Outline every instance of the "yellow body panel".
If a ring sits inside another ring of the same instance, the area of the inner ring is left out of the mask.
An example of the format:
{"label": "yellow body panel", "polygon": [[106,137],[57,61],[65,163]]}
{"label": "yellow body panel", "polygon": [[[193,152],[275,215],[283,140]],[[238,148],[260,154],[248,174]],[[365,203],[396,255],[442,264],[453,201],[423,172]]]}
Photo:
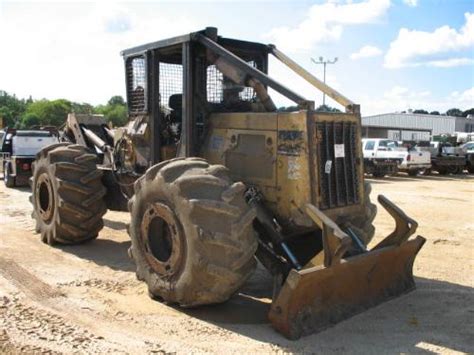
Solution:
{"label": "yellow body panel", "polygon": [[[326,122],[348,122],[357,123],[356,142],[354,147],[357,151],[356,156],[361,156],[359,119],[356,115],[345,114],[319,113],[304,111],[292,112],[246,113],[219,113],[210,116],[208,138],[203,147],[200,155],[211,163],[225,165],[230,169],[234,179],[259,188],[265,198],[267,205],[278,218],[288,225],[295,225],[301,227],[314,227],[314,223],[303,211],[306,203],[320,204],[319,180],[315,170],[318,165],[319,155],[315,148],[319,138],[315,132],[311,138],[307,133],[317,131],[308,129],[308,125],[321,121]],[[340,215],[348,215],[360,211],[360,203],[353,205],[329,209],[326,214],[335,219]],[[359,202],[363,200],[362,171],[357,169],[359,185]]]}

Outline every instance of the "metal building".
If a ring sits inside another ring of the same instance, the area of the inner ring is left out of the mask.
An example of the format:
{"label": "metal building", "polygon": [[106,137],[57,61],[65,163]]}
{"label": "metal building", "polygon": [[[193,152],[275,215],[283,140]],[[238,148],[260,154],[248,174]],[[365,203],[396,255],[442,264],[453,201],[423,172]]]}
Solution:
{"label": "metal building", "polygon": [[388,113],[384,114],[362,117],[363,136],[369,138],[387,138],[397,140],[430,140],[430,136],[442,134],[454,134],[454,132],[474,132],[474,117],[459,117],[439,115],[420,114],[408,113]]}

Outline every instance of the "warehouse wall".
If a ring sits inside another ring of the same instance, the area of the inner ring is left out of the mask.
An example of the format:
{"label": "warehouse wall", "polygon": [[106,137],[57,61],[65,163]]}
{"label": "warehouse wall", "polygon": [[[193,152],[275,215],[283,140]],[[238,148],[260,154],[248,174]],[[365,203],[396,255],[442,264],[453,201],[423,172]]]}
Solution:
{"label": "warehouse wall", "polygon": [[425,115],[413,114],[400,114],[395,113],[391,114],[385,114],[373,116],[362,117],[362,126],[371,126],[392,128],[398,128],[406,130],[423,130],[432,131],[432,135],[447,133],[454,133],[456,130],[456,117],[448,116]]}

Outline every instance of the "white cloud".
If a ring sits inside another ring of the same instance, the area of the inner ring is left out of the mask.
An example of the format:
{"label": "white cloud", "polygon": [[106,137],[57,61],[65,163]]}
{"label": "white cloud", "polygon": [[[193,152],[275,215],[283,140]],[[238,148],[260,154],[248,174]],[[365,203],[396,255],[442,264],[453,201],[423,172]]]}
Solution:
{"label": "white cloud", "polygon": [[470,58],[462,57],[464,58],[453,58],[442,60],[438,60],[430,61],[426,62],[426,65],[434,67],[446,68],[450,67],[454,67],[474,64],[474,59]]}
{"label": "white cloud", "polygon": [[351,54],[350,57],[351,59],[355,60],[363,58],[368,58],[378,56],[382,54],[382,50],[374,46],[368,45],[361,47],[357,52]]}
{"label": "white cloud", "polygon": [[148,12],[144,8],[110,3],[68,4],[25,4],[11,5],[0,14],[0,32],[9,36],[0,36],[0,46],[2,54],[0,58],[0,88],[21,97],[32,95],[34,99],[46,98],[51,99],[62,97],[70,100],[95,104],[106,102],[113,95],[125,95],[123,60],[120,56],[120,51],[127,48],[192,31],[203,26],[197,26],[194,18],[183,16],[167,17],[158,11]]}
{"label": "white cloud", "polygon": [[[440,60],[432,60],[433,56],[446,55],[474,47],[474,13],[465,13],[466,24],[458,31],[448,26],[443,26],[431,32],[412,30],[401,28],[397,38],[390,44],[390,48],[385,57],[385,66],[388,68],[397,68],[409,66],[418,66],[422,65],[443,66],[440,62]],[[466,65],[466,59],[460,61],[459,58],[444,58],[449,60],[454,59],[445,66]]]}
{"label": "white cloud", "polygon": [[266,37],[274,41],[276,45],[286,50],[293,51],[310,49],[314,44],[322,42],[329,42],[337,40],[341,37],[345,26],[352,25],[358,25],[376,22],[385,14],[390,6],[390,0],[367,0],[362,2],[340,4],[336,2],[330,1],[323,4],[317,4],[310,7],[308,14],[302,22],[293,28],[287,27],[278,27],[271,30]]}
{"label": "white cloud", "polygon": [[411,7],[416,7],[418,4],[418,0],[403,0],[403,2],[407,5]]}
{"label": "white cloud", "polygon": [[474,107],[474,87],[472,87],[462,92],[455,91],[451,93],[450,97],[454,103],[455,103],[460,107],[465,108],[469,108]]}

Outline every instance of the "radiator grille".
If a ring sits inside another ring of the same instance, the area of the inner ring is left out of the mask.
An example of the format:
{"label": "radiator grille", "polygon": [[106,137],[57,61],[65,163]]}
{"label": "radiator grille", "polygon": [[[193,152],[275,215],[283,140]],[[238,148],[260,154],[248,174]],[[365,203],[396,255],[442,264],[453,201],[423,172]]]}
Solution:
{"label": "radiator grille", "polygon": [[351,122],[318,122],[316,125],[318,173],[320,184],[320,208],[323,209],[341,207],[359,203],[358,178],[356,167],[356,124]]}

